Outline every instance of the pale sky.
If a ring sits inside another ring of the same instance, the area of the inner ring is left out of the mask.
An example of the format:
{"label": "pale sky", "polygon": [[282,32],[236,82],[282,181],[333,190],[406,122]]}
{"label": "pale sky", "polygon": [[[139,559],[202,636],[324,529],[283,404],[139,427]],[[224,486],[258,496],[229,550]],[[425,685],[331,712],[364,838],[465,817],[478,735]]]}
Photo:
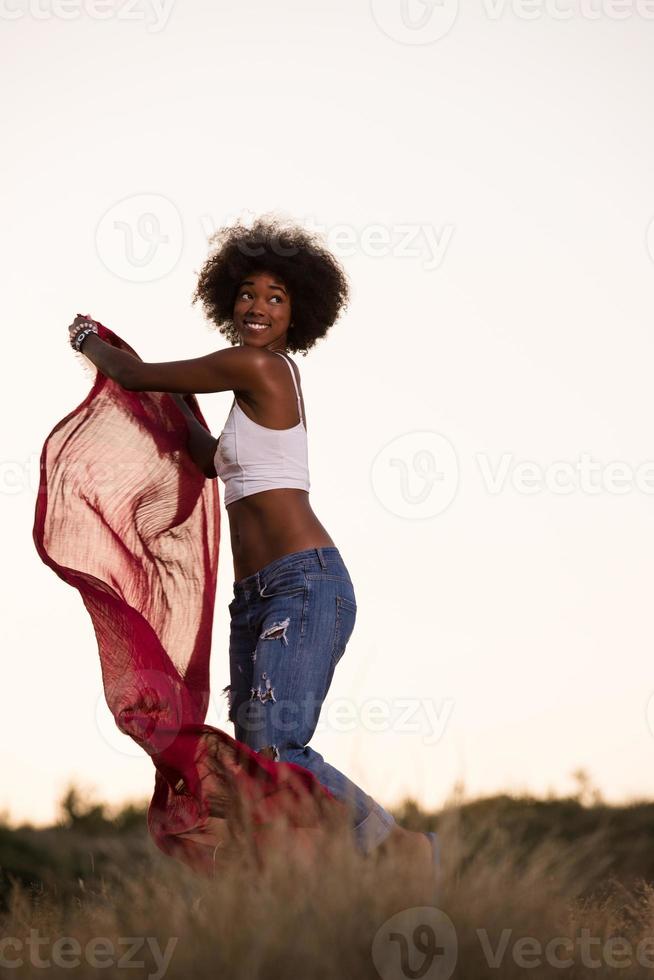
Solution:
{"label": "pale sky", "polygon": [[[77,312],[89,313],[123,336],[147,361],[196,357],[226,344],[189,302],[213,228],[273,210],[323,232],[351,278],[353,300],[347,314],[306,358],[298,355],[308,422],[312,507],[337,544],[353,578],[359,608],[355,630],[326,702],[314,747],[386,806],[409,796],[437,808],[462,779],[470,796],[506,791],[569,792],[572,771],[582,766],[610,801],[652,796],[654,752],[653,586],[654,578],[653,308],[654,266],[654,12],[645,0],[472,1],[463,6],[396,0],[196,0],[178,1],[1,0],[4,178],[0,186],[5,339],[1,500],[5,543],[0,807],[16,820],[49,821],[70,778],[108,802],[151,797],[155,770],[149,758],[116,729],[104,702],[93,626],[79,596],[40,561],[32,542],[39,454],[50,429],[85,397],[92,381],[68,346],[67,325]],[[206,720],[233,733],[220,691],[228,681],[228,610],[234,574],[221,483],[222,537],[212,656],[212,705]],[[198,396],[216,436],[230,410],[231,392]]]}

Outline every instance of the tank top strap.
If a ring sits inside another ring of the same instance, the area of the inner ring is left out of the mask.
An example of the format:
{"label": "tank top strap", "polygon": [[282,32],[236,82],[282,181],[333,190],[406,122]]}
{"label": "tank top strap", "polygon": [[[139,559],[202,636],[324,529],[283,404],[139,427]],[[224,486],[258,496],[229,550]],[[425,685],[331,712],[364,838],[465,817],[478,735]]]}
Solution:
{"label": "tank top strap", "polygon": [[272,351],[276,354],[283,357],[283,358],[288,367],[292,377],[295,388],[298,405],[298,409],[301,421],[304,421],[302,412],[300,395],[293,367],[286,355],[279,351]]}

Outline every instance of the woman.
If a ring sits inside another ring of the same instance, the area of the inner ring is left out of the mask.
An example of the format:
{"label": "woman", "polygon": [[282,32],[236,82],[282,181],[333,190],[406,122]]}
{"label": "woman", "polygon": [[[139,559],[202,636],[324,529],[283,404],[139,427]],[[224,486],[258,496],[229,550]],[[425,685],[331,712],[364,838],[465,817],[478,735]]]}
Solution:
{"label": "woman", "polygon": [[[339,549],[310,506],[306,420],[299,373],[288,352],[306,352],[328,332],[347,302],[349,290],[344,272],[331,254],[314,238],[300,228],[282,228],[276,221],[261,219],[250,229],[238,224],[215,235],[216,247],[201,269],[194,297],[232,346],[197,359],[149,364],[106,344],[91,332],[83,341],[83,352],[99,370],[130,390],[169,392],[183,412],[189,429],[188,451],[206,478],[220,477],[224,484],[234,567],[230,639],[229,717],[235,726],[235,738],[274,761],[292,762],[309,770],[325,787],[351,807],[354,838],[362,853],[392,854],[427,866],[436,856],[436,836],[409,832],[398,826],[392,815],[309,746],[336,666],[344,652],[356,620],[356,600],[352,581]],[[181,397],[185,392],[206,393],[233,390],[233,404],[221,436],[217,440],[200,423]],[[72,337],[85,323],[79,316],[70,327]]]}

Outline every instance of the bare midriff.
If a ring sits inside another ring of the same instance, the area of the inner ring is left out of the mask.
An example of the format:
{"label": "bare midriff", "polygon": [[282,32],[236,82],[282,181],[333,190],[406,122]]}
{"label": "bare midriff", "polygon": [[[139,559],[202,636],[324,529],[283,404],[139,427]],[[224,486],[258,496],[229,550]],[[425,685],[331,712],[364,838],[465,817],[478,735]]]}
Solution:
{"label": "bare midriff", "polygon": [[233,502],[226,509],[229,521],[235,581],[239,581],[259,570],[272,561],[291,553],[315,547],[336,547],[335,543],[318,519],[310,506],[308,491],[289,488],[279,488],[254,493]]}

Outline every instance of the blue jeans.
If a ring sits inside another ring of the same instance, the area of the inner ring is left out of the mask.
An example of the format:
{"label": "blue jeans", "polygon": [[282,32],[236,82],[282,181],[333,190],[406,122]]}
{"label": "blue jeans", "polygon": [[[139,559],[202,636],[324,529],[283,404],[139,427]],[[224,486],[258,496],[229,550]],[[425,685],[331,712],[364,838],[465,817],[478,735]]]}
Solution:
{"label": "blue jeans", "polygon": [[256,751],[269,747],[275,761],[292,762],[307,769],[335,796],[349,806],[356,846],[367,854],[386,838],[395,824],[393,816],[307,744],[314,733],[335,668],[344,653],[355,624],[357,606],[352,581],[337,547],[314,547],[282,556],[250,575],[233,584],[234,598],[230,604],[230,649],[229,719],[235,724],[235,738]]}

